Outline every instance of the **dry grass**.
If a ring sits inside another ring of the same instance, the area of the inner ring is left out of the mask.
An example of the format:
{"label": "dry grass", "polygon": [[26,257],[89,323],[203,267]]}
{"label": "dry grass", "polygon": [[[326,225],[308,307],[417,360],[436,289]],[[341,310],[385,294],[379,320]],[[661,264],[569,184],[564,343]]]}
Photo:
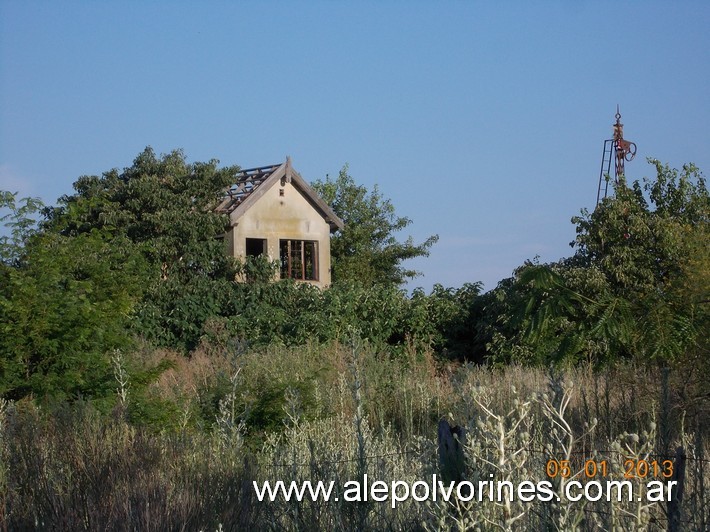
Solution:
{"label": "dry grass", "polygon": [[[188,417],[198,417],[208,397],[214,405],[213,422],[207,427],[191,422],[172,424],[168,431],[129,424],[121,410],[104,417],[87,404],[77,403],[48,412],[28,404],[2,405],[0,418],[0,529],[231,530],[344,530],[491,529],[514,530],[665,530],[664,505],[532,503],[458,505],[408,502],[393,509],[386,503],[302,502],[256,502],[252,480],[334,480],[341,485],[366,473],[371,479],[416,481],[437,473],[436,424],[444,416],[468,428],[466,478],[473,480],[491,475],[516,482],[543,480],[547,458],[570,459],[575,469],[596,452],[610,454],[627,445],[641,458],[683,445],[689,456],[683,514],[684,530],[704,530],[710,520],[707,490],[710,479],[708,468],[707,403],[696,395],[684,375],[623,366],[601,372],[579,367],[553,376],[545,371],[519,367],[500,369],[438,364],[429,353],[410,352],[392,359],[361,344],[249,350],[204,344],[187,359],[168,352],[142,352],[127,361],[135,367],[154,367],[167,357],[174,365],[149,386],[149,397],[178,404]],[[570,431],[560,430],[558,420],[564,419]]]}

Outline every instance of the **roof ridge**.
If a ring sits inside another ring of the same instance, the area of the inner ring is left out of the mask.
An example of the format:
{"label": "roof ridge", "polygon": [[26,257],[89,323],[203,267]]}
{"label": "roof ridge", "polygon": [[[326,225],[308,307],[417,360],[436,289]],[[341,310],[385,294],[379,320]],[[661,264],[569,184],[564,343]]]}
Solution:
{"label": "roof ridge", "polygon": [[298,187],[312,205],[322,213],[329,225],[342,229],[343,223],[332,210],[330,206],[326,204],[303,178],[290,165],[290,159],[288,156],[286,162],[274,165],[256,167],[240,171],[236,174],[234,182],[226,189],[222,200],[216,208],[217,212],[231,214],[248,200],[256,192],[254,197],[258,198],[263,192],[262,185],[267,181],[281,168],[285,166],[285,174],[281,177],[289,182],[293,178]]}
{"label": "roof ridge", "polygon": [[253,174],[254,173],[260,174],[261,173],[270,173],[280,167],[283,163],[278,164],[258,167],[251,168],[249,169],[241,170],[236,174],[237,176]]}
{"label": "roof ridge", "polygon": [[235,180],[225,191],[223,201],[218,205],[217,210],[219,212],[231,213],[241,204],[284,163],[281,164],[257,167],[239,171],[235,176]]}

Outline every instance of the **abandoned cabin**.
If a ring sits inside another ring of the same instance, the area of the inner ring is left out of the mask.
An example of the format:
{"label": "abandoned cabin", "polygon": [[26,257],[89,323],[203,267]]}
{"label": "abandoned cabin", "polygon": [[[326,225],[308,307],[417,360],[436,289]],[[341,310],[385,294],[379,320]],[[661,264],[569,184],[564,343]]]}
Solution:
{"label": "abandoned cabin", "polygon": [[309,283],[324,287],[330,285],[331,278],[330,233],[343,228],[343,223],[333,211],[292,167],[290,157],[282,164],[249,169],[238,172],[236,182],[227,191],[216,211],[229,214],[230,223],[225,237],[229,254],[239,259],[263,255],[280,263],[279,276]]}

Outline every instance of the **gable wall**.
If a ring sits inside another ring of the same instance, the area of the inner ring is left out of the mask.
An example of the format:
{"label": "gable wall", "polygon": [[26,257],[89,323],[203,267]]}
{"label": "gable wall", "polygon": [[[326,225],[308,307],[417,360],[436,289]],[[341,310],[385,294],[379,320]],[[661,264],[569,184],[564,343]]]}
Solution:
{"label": "gable wall", "polygon": [[[227,237],[229,252],[238,259],[246,256],[246,238],[267,239],[267,254],[271,260],[279,260],[279,239],[309,240],[318,242],[318,263],[319,281],[311,282],[320,286],[330,285],[330,228],[321,215],[291,183],[285,183],[283,187],[278,181],[268,190],[241,216],[231,220],[233,227]],[[280,196],[280,189],[284,190],[284,195]]]}

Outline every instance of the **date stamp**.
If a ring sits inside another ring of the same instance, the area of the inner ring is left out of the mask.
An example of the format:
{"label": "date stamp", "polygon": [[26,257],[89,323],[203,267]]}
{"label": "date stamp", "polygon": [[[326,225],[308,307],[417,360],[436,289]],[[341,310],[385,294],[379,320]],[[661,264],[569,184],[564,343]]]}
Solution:
{"label": "date stamp", "polygon": [[[546,464],[545,473],[549,479],[561,478],[566,479],[579,476],[583,476],[588,479],[608,477],[611,472],[609,460],[599,460],[589,459],[585,460],[582,468],[575,474],[570,460],[549,459]],[[669,459],[660,461],[656,460],[634,459],[625,459],[622,465],[624,479],[637,479],[658,478],[669,479],[673,477],[674,469],[674,462]]]}

